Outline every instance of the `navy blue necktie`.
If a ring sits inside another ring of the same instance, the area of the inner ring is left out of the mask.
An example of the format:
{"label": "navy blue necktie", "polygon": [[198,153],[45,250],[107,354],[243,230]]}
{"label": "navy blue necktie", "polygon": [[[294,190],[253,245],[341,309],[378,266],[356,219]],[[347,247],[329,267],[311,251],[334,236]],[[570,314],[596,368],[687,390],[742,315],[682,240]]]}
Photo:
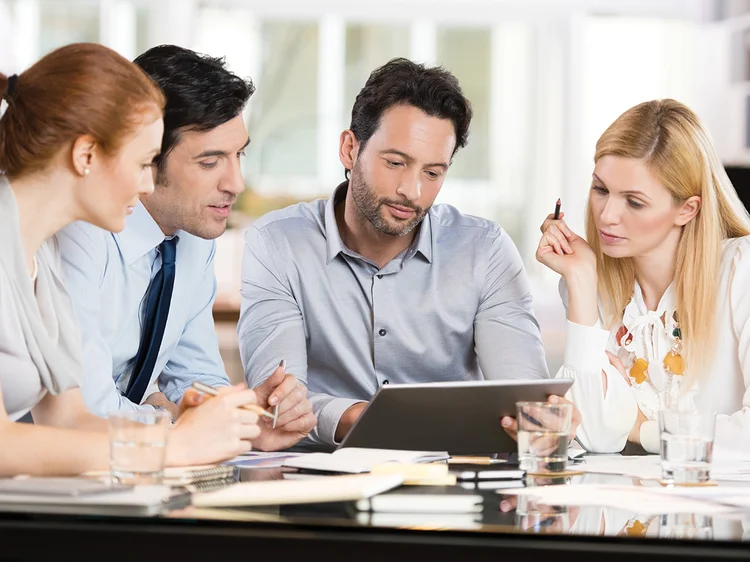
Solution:
{"label": "navy blue necktie", "polygon": [[169,311],[175,276],[175,260],[178,237],[166,239],[159,245],[159,250],[162,260],[162,267],[156,274],[148,290],[141,342],[136,357],[133,371],[126,392],[126,398],[139,405],[146,390],[149,386],[162,341]]}

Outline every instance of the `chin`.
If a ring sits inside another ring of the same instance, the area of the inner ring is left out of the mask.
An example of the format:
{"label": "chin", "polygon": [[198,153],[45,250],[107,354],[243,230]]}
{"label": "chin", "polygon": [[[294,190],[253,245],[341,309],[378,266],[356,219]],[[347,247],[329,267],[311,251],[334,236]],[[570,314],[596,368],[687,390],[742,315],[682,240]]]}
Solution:
{"label": "chin", "polygon": [[633,257],[633,253],[627,248],[623,247],[611,247],[602,245],[601,248],[602,254],[611,258],[626,258]]}

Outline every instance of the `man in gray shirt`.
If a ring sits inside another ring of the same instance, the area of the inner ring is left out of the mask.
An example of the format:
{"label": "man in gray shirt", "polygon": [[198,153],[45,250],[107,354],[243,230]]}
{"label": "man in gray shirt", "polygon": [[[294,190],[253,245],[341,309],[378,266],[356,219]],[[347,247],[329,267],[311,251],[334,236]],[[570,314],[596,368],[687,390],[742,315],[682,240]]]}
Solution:
{"label": "man in gray shirt", "polygon": [[381,384],[511,378],[530,379],[549,377],[538,325],[533,314],[530,289],[519,253],[510,237],[495,222],[462,214],[450,205],[433,205],[456,151],[466,145],[472,110],[453,75],[441,68],[427,68],[404,59],[395,59],[374,71],[355,101],[350,128],[341,134],[339,154],[347,180],[336,188],[331,199],[299,204],[263,216],[247,231],[242,270],[242,307],[238,330],[240,353],[249,386],[258,386],[284,357],[288,371],[307,383],[318,425],[306,444],[328,449],[340,442]]}

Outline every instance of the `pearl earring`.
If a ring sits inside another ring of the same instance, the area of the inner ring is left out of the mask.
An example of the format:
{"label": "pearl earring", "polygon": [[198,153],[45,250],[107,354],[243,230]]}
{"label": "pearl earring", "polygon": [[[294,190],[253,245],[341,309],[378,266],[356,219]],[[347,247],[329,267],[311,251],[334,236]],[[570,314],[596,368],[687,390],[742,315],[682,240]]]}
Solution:
{"label": "pearl earring", "polygon": [[89,176],[90,170],[89,168],[85,168],[83,171],[83,174],[87,176],[88,174]]}

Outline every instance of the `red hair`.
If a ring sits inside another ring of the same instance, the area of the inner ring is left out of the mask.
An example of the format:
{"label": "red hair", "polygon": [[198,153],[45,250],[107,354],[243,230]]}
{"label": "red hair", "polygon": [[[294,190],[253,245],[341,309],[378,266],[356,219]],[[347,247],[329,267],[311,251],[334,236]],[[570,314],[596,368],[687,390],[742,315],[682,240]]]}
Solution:
{"label": "red hair", "polygon": [[11,177],[43,169],[61,149],[82,135],[90,135],[106,156],[115,153],[142,122],[149,112],[161,115],[166,101],[157,85],[137,66],[109,48],[93,43],[69,44],[49,53],[9,83],[9,78],[0,73],[0,94],[9,105],[0,119],[0,170]]}

